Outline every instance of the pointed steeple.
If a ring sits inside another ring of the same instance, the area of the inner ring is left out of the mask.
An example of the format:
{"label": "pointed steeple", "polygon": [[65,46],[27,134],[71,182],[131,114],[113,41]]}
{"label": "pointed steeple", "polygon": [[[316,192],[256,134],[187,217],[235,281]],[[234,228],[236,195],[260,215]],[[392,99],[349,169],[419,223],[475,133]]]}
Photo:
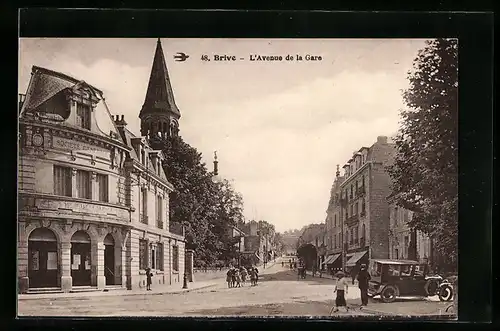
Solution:
{"label": "pointed steeple", "polygon": [[167,67],[160,39],[158,38],[151,72],[148,86],[144,104],[141,110],[141,115],[145,112],[171,112],[179,117],[180,117],[180,112],[176,105]]}
{"label": "pointed steeple", "polygon": [[158,38],[151,71],[144,103],[140,112],[139,117],[141,120],[141,135],[165,136],[176,135],[178,130],[178,120],[181,115],[179,110],[175,102],[174,95],[160,39]]}

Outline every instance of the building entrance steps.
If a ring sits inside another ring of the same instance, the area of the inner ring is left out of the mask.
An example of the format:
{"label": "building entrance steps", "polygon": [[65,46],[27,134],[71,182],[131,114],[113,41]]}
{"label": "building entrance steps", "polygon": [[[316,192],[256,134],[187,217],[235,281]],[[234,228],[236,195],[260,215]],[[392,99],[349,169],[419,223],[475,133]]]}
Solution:
{"label": "building entrance steps", "polygon": [[31,295],[34,294],[46,294],[63,293],[62,289],[58,287],[50,287],[46,288],[32,288],[28,289],[27,294]]}

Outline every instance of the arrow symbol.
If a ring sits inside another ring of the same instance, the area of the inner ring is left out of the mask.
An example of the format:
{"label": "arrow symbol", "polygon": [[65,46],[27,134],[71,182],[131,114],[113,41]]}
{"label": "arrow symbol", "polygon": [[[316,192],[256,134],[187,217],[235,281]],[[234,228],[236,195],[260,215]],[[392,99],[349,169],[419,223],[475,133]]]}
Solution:
{"label": "arrow symbol", "polygon": [[184,54],[186,53],[178,52],[174,57],[174,58],[176,61],[180,61],[181,62],[186,61],[187,58],[189,58],[189,55]]}

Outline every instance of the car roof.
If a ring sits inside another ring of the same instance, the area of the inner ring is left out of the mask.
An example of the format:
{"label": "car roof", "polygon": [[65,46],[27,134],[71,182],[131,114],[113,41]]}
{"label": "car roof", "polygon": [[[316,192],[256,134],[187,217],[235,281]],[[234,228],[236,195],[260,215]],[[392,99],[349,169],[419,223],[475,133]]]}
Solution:
{"label": "car roof", "polygon": [[412,264],[410,265],[420,264],[422,264],[417,261],[411,260],[401,260],[383,259],[375,259],[372,261],[377,262],[383,264],[403,265],[405,265]]}

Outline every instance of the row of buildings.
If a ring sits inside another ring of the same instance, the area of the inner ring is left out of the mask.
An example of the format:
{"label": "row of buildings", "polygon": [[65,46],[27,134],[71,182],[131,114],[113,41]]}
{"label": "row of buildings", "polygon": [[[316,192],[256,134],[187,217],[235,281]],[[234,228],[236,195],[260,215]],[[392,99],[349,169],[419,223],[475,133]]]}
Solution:
{"label": "row of buildings", "polygon": [[277,255],[277,244],[275,240],[276,233],[272,228],[265,226],[265,222],[252,220],[238,227],[231,227],[232,237],[239,238],[239,241],[236,243],[238,255],[238,260],[232,262],[236,264],[251,265],[258,265],[273,260]]}
{"label": "row of buildings", "polygon": [[192,272],[192,251],[186,250],[183,229],[169,222],[169,194],[174,188],[168,180],[164,169],[165,157],[157,146],[159,141],[178,134],[180,113],[175,103],[161,44],[158,39],[145,100],[140,112],[141,136],[136,136],[130,131],[123,115],[111,115],[102,91],[86,82],[59,72],[34,66],[26,93],[20,95],[19,106],[18,221],[18,275],[19,293],[47,290],[66,292],[87,289],[124,288],[131,289],[145,286],[147,268],[152,269],[154,284],[172,284],[182,282],[186,266],[188,274]]}
{"label": "row of buildings", "polygon": [[353,152],[352,156],[344,165],[342,174],[339,166],[337,166],[336,176],[331,189],[324,229],[313,241],[309,240],[302,243],[314,246],[316,254],[315,266],[324,269],[340,269],[344,267],[349,271],[356,272],[360,264],[367,263],[371,259],[409,259],[418,260],[424,263],[432,263],[432,244],[429,238],[418,232],[410,231],[407,222],[412,218],[412,212],[397,206],[392,196],[391,187],[391,179],[386,168],[392,162],[396,151],[395,145],[384,136],[379,136],[374,144],[370,147],[363,147]]}

